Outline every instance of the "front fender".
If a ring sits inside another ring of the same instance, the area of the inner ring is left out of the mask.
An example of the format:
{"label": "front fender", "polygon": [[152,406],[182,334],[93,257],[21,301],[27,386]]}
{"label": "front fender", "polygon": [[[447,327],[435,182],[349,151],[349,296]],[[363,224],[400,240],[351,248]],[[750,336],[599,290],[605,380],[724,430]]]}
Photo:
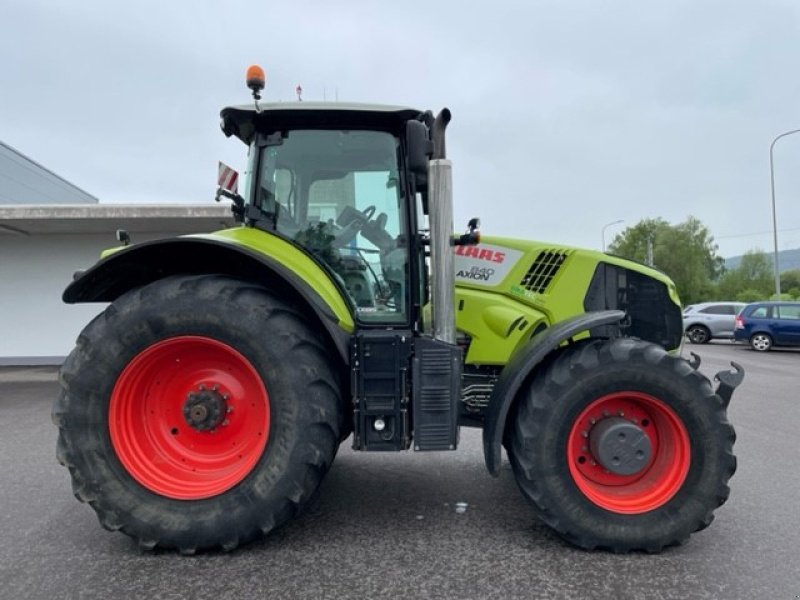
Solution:
{"label": "front fender", "polygon": [[349,338],[355,327],[351,311],[344,295],[328,275],[307,255],[287,242],[280,240],[263,242],[254,249],[249,239],[240,239],[230,230],[217,234],[171,238],[136,244],[107,255],[73,281],[62,294],[65,303],[111,302],[126,292],[163,278],[176,275],[223,274],[254,282],[296,301],[300,310],[319,320],[333,340],[343,359],[347,362]]}
{"label": "front fender", "polygon": [[625,317],[625,313],[617,309],[584,313],[560,322],[536,335],[514,355],[503,369],[490,397],[483,430],[483,439],[486,467],[493,476],[498,476],[501,462],[501,448],[506,420],[512,404],[525,381],[541,361],[561,344],[579,333],[599,327],[617,324]]}

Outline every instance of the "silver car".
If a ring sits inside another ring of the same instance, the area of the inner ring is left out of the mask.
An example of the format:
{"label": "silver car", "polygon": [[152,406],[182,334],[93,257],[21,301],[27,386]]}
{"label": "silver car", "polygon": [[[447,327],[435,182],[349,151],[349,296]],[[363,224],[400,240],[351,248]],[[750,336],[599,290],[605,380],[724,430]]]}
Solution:
{"label": "silver car", "polygon": [[734,338],[735,317],[746,304],[739,302],[706,302],[685,307],[683,315],[684,330],[689,341],[695,344],[704,344],[714,338]]}

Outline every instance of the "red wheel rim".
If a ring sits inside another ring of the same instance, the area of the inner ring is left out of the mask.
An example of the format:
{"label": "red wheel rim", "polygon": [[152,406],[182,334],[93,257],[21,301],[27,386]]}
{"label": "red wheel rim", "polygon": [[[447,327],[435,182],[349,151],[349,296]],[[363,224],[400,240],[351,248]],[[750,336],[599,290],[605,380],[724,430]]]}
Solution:
{"label": "red wheel rim", "polygon": [[[145,349],[128,364],[119,377],[112,392],[109,408],[109,431],[112,444],[120,461],[131,476],[144,487],[158,494],[174,499],[193,500],[215,496],[235,486],[247,476],[262,456],[269,434],[270,413],[269,396],[261,377],[249,361],[231,346],[207,337],[183,336],[163,340]],[[218,413],[224,413],[208,429],[200,430],[188,420],[185,411],[188,398],[201,393],[213,395]]]}
{"label": "red wheel rim", "polygon": [[[604,396],[591,403],[575,420],[570,431],[567,443],[567,457],[570,473],[579,490],[594,504],[610,511],[623,514],[638,514],[648,512],[666,504],[679,490],[686,478],[691,463],[691,446],[688,434],[680,418],[668,405],[652,396],[637,392],[620,392]],[[632,475],[620,475],[607,471],[591,454],[588,441],[593,426],[609,416],[625,418],[638,425],[650,441],[652,452],[649,462],[642,470]]]}

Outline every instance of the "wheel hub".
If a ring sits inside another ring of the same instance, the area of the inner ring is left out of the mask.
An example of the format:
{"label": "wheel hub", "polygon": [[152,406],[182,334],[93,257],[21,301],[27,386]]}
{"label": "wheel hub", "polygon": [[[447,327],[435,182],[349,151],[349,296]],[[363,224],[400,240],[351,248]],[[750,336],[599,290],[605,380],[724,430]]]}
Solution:
{"label": "wheel hub", "polygon": [[613,474],[626,476],[633,475],[641,471],[649,464],[652,454],[652,445],[649,438],[639,426],[621,417],[611,417],[600,420],[592,429],[589,436],[589,444],[591,452],[596,461]]}
{"label": "wheel hub", "polygon": [[220,393],[217,387],[208,390],[202,384],[197,391],[189,393],[183,407],[184,418],[191,427],[198,431],[208,431],[213,430],[220,425],[226,425],[225,417],[228,411],[227,401],[228,396]]}

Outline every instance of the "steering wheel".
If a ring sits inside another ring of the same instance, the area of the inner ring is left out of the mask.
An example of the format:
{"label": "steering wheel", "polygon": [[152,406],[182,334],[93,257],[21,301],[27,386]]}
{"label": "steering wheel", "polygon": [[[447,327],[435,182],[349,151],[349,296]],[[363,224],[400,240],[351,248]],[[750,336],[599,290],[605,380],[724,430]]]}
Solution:
{"label": "steering wheel", "polygon": [[346,206],[338,216],[335,223],[338,227],[334,234],[333,247],[340,248],[351,242],[362,228],[369,223],[376,211],[375,205],[371,205],[362,210],[359,210],[350,206]]}
{"label": "steering wheel", "polygon": [[361,226],[373,218],[377,208],[373,205],[369,205],[361,211],[351,206],[346,206],[338,216],[335,223],[341,227],[348,227],[352,222],[356,221],[360,222]]}

